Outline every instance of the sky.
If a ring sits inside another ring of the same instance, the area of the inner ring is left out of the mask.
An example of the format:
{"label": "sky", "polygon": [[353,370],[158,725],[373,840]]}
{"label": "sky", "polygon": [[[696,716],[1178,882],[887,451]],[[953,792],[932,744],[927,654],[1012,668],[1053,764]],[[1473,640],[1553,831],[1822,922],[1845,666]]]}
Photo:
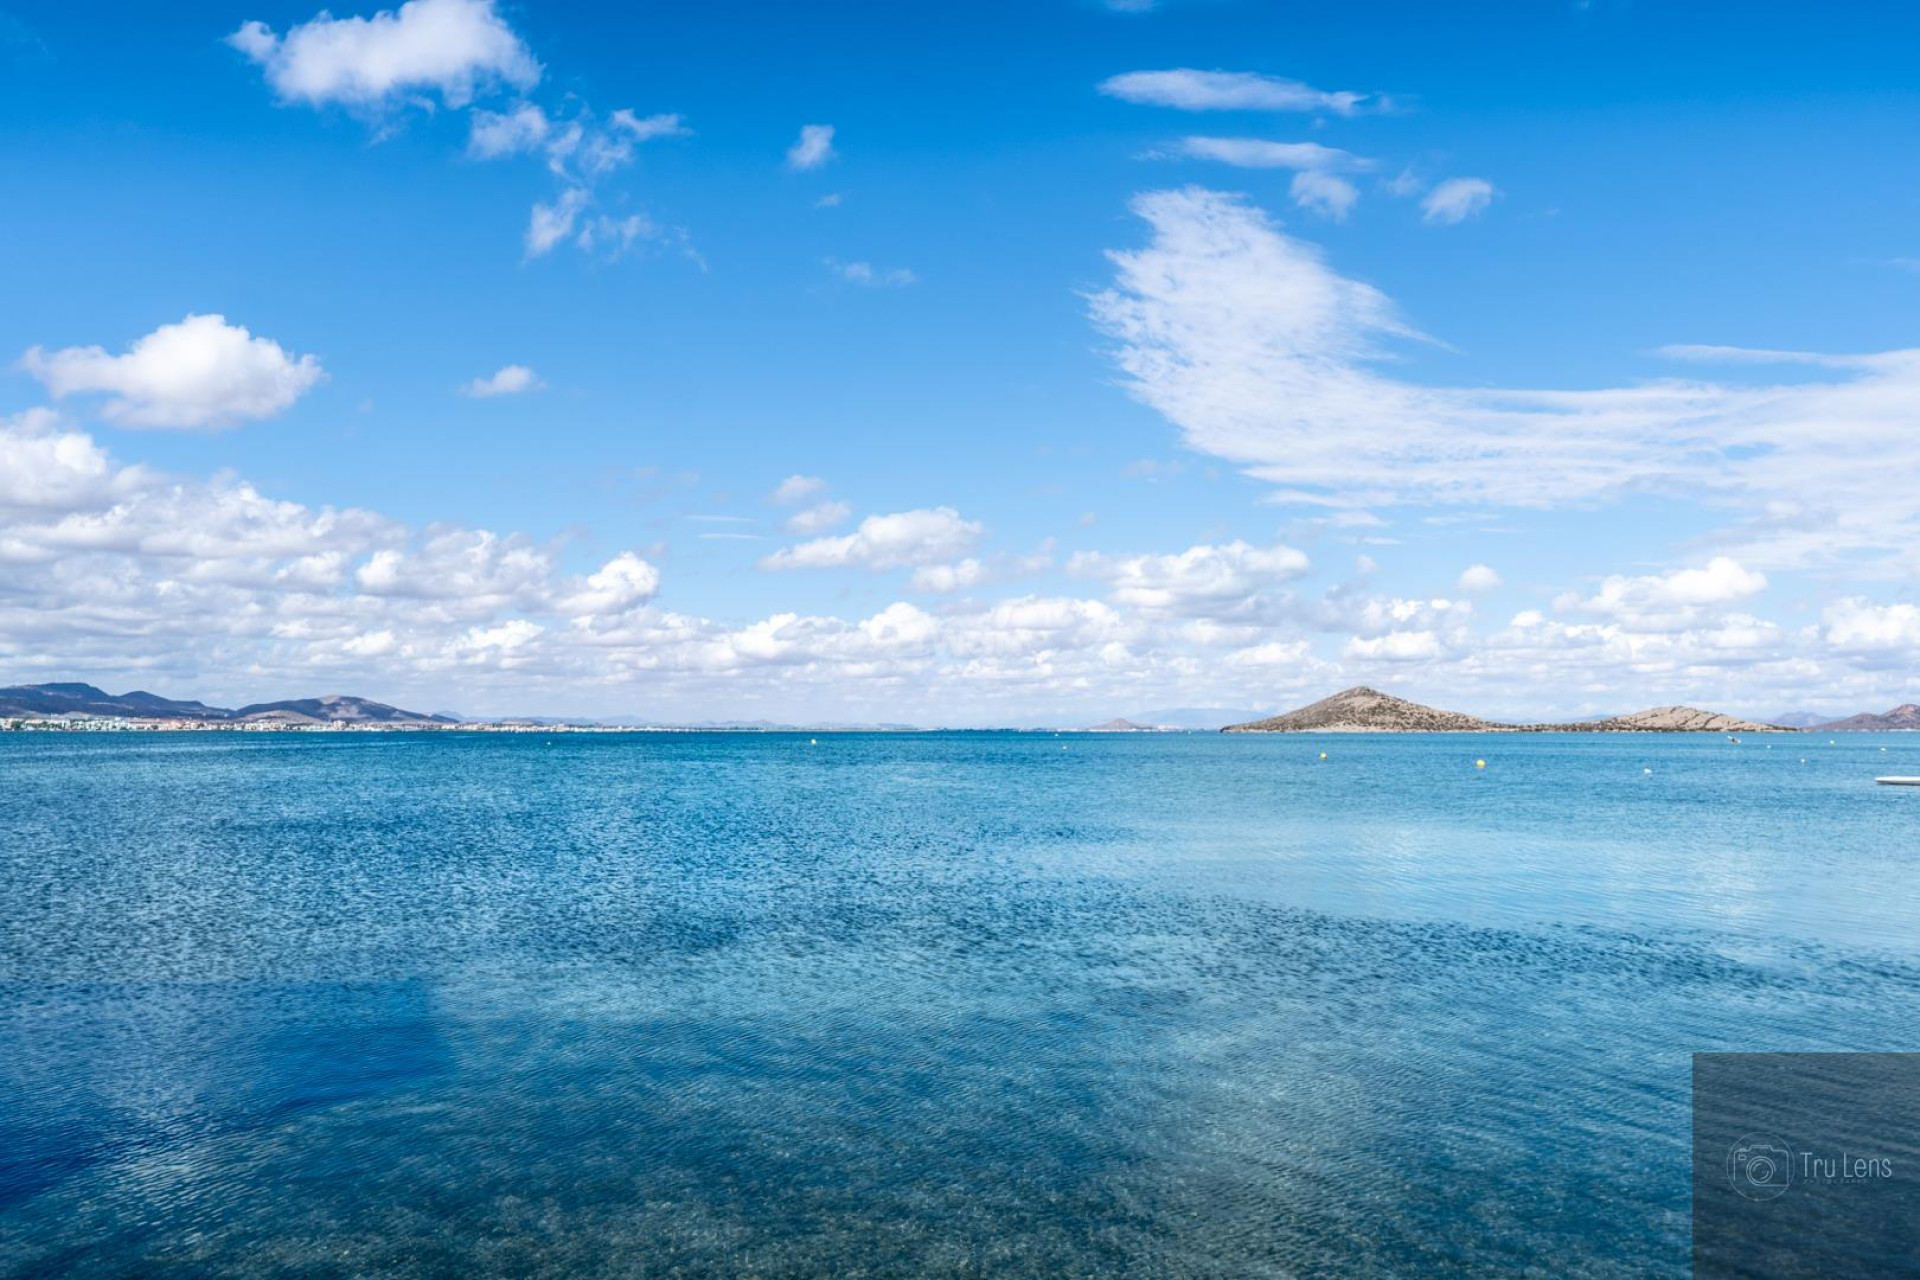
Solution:
{"label": "sky", "polygon": [[1023,0],[962,6],[733,0],[627,6],[462,0],[82,6],[0,2],[0,683],[73,680],[226,704],[340,692],[458,714],[863,721],[958,725],[1082,724],[1164,707],[1288,708],[1356,683],[1483,715],[1553,720],[1681,701],[1747,715],[1875,710],[1920,697],[1920,188],[1914,8],[1750,3],[1271,4],[1248,0]]}

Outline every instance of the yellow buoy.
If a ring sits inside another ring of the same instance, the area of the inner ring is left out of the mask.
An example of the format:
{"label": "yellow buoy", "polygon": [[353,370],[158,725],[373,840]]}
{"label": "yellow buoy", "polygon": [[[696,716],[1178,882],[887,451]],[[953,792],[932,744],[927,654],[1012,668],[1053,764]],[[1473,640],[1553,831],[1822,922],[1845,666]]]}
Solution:
{"label": "yellow buoy", "polygon": [[810,745],[818,745],[818,739],[810,739]]}
{"label": "yellow buoy", "polygon": [[1486,766],[1486,761],[1483,759],[1476,759],[1475,766],[1478,769],[1484,769]]}
{"label": "yellow buoy", "polygon": [[1328,758],[1327,753],[1323,752],[1319,754],[1319,759],[1324,760]]}

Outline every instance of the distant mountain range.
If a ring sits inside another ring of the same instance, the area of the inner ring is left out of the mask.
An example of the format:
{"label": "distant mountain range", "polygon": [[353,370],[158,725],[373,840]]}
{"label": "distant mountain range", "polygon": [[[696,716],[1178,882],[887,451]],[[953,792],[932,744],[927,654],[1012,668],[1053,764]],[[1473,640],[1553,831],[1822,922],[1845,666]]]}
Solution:
{"label": "distant mountain range", "polygon": [[1228,725],[1260,719],[1262,713],[1257,710],[1213,707],[1187,707],[1152,710],[1124,716],[1125,720],[1145,726],[1189,730],[1216,731]]}
{"label": "distant mountain range", "polygon": [[1836,732],[1845,731],[1875,731],[1920,730],[1920,705],[1908,703],[1879,714],[1864,713],[1814,726],[1815,730]]}
{"label": "distant mountain range", "polygon": [[453,724],[450,718],[413,712],[363,698],[341,695],[254,704],[236,709],[214,707],[200,702],[169,699],[141,690],[115,696],[85,683],[51,683],[0,688],[0,717],[23,718],[65,716],[236,723],[265,723],[291,725],[339,724]]}
{"label": "distant mountain range", "polygon": [[1787,731],[1791,729],[1682,706],[1666,706],[1596,721],[1568,724],[1512,725],[1422,705],[1359,685],[1293,711],[1247,723],[1226,726],[1223,732],[1535,732],[1558,731],[1607,732],[1689,732],[1744,733]]}

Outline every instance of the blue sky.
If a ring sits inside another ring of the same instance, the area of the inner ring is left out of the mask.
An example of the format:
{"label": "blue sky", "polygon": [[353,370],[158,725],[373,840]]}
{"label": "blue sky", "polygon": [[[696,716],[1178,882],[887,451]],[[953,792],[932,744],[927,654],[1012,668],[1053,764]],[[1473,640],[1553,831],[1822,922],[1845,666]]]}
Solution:
{"label": "blue sky", "polygon": [[1485,713],[1556,716],[1684,699],[1752,713],[1878,707],[1916,694],[1912,484],[1920,390],[1912,320],[1920,276],[1912,10],[1877,6],[1841,23],[1799,6],[1481,5],[1467,18],[1425,5],[1286,6],[1219,0],[1120,8],[1079,0],[960,7],[741,3],[633,8],[417,0],[398,9],[203,3],[101,10],[19,3],[0,11],[7,269],[0,295],[0,679],[78,678],[230,702],[337,690],[468,711],[1042,723],[1180,704],[1289,705],[1359,680]]}

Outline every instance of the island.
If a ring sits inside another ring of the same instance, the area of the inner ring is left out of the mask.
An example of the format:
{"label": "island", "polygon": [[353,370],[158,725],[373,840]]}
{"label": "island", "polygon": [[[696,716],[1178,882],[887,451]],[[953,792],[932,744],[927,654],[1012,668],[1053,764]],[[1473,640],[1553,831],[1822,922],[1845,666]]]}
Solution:
{"label": "island", "polygon": [[1418,732],[1547,732],[1788,733],[1800,730],[1682,706],[1664,706],[1596,721],[1558,724],[1515,724],[1498,722],[1417,703],[1358,685],[1292,711],[1255,721],[1224,727],[1223,733],[1299,733],[1304,732],[1395,733]]}

